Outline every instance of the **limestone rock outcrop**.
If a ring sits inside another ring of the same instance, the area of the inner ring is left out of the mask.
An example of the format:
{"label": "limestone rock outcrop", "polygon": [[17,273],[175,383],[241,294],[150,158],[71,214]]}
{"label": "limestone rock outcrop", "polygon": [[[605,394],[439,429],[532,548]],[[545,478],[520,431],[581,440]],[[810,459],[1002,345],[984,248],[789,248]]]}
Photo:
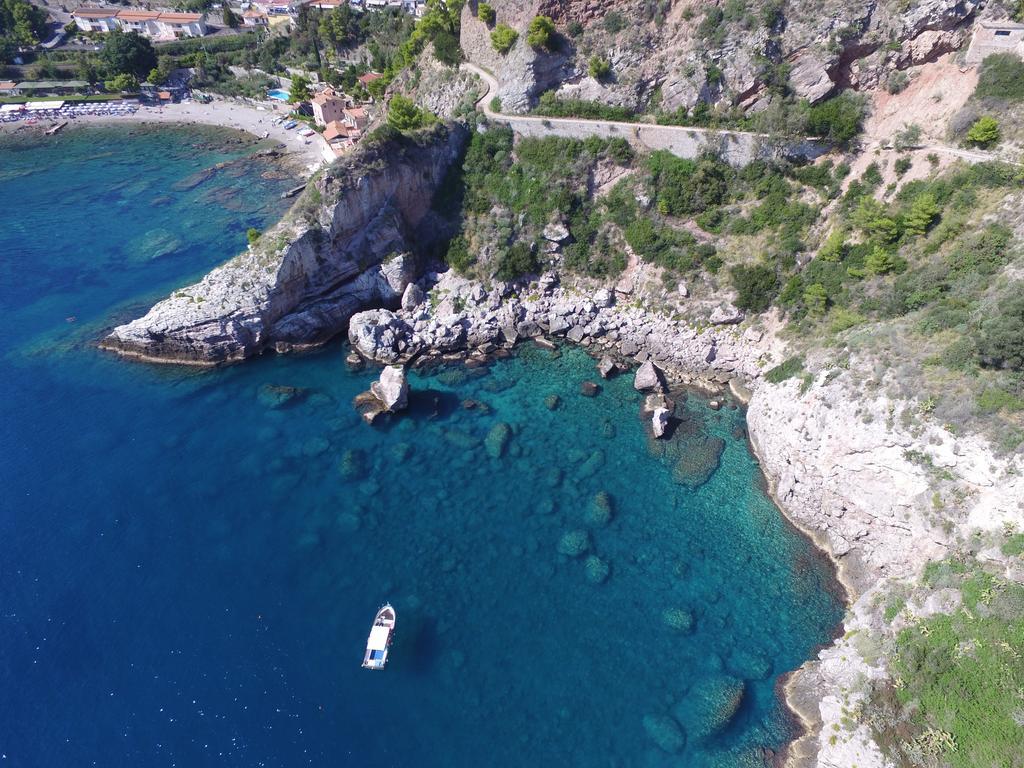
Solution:
{"label": "limestone rock outcrop", "polygon": [[263,235],[252,248],[209,273],[199,283],[177,290],[139,319],[115,328],[101,346],[129,355],[170,362],[215,363],[244,359],[271,347],[281,351],[321,344],[343,330],[351,315],[367,305],[397,304],[418,269],[412,252],[445,235],[447,229],[431,212],[431,200],[453,162],[459,158],[469,132],[457,125],[440,125],[411,137],[369,143],[352,156],[336,161],[324,174],[314,178],[284,220]]}

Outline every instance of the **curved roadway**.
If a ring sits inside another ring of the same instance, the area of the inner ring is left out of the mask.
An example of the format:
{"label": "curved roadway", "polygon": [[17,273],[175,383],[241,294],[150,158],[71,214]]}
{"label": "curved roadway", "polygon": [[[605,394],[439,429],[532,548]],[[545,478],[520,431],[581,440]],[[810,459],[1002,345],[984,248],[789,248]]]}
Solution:
{"label": "curved roadway", "polygon": [[[491,120],[509,125],[515,132],[528,136],[558,135],[573,138],[596,136],[603,138],[622,137],[651,149],[666,149],[682,157],[696,157],[713,141],[723,141],[722,151],[730,161],[741,164],[755,158],[760,141],[771,138],[768,134],[734,130],[724,130],[635,122],[509,114],[494,112],[490,106],[490,98],[499,91],[498,81],[491,73],[472,63],[464,62],[461,68],[480,77],[487,87],[485,93],[477,100],[476,107]],[[997,160],[1015,165],[1021,165],[1015,161],[999,157],[997,153],[988,153],[960,149],[943,145],[929,145],[915,148],[917,152],[940,152],[974,163]],[[826,150],[825,144],[809,138],[804,141],[810,157],[814,157]]]}

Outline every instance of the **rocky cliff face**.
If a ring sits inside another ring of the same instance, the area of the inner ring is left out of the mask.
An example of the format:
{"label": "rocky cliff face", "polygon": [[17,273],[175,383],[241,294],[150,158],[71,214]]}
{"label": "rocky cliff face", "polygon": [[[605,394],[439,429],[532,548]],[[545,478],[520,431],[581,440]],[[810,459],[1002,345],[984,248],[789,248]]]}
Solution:
{"label": "rocky cliff face", "polygon": [[124,354],[160,361],[209,364],[246,358],[271,347],[282,351],[322,343],[344,329],[350,316],[365,305],[396,302],[417,272],[416,253],[447,231],[431,212],[432,199],[451,165],[459,158],[469,133],[462,126],[440,125],[419,135],[366,144],[356,155],[335,162],[313,180],[285,219],[266,233],[250,249],[210,273],[197,284],[178,290],[137,320],[116,328],[101,345]]}
{"label": "rocky cliff face", "polygon": [[[588,99],[643,109],[656,100],[666,112],[704,102],[758,111],[771,102],[769,87],[786,81],[795,95],[815,103],[841,87],[875,87],[895,71],[931,60],[968,42],[968,26],[984,0],[855,0],[851,2],[796,0],[782,3],[766,0],[733,0],[694,4],[599,2],[592,0],[539,0],[528,8],[524,0],[493,0],[499,20],[521,31],[520,43],[504,58],[491,50],[484,26],[467,9],[463,18],[462,46],[471,60],[493,71],[501,83],[503,104],[510,112],[525,109],[541,91],[555,87],[563,97]],[[585,31],[577,37],[566,36],[559,52],[538,55],[521,40],[530,12],[551,15],[564,33],[571,22],[582,22]],[[588,76],[588,59],[595,54],[612,63],[612,78],[600,83]]]}
{"label": "rocky cliff face", "polygon": [[460,45],[467,59],[494,74],[499,83],[498,97],[504,111],[514,113],[526,112],[533,104],[540,93],[557,85],[571,75],[572,68],[567,66],[567,56],[562,52],[548,53],[535,51],[526,41],[526,27],[538,11],[539,2],[526,0],[510,0],[506,3],[498,3],[497,22],[508,24],[520,32],[519,38],[510,51],[503,55],[494,50],[490,38],[491,28],[475,17],[475,5],[467,4],[462,11]]}
{"label": "rocky cliff face", "polygon": [[[778,385],[758,381],[747,414],[749,435],[786,516],[807,531],[836,561],[852,602],[844,622],[845,634],[790,679],[786,694],[809,728],[804,737],[790,747],[787,765],[823,768],[840,765],[886,768],[892,765],[879,748],[863,719],[848,717],[866,701],[868,684],[888,676],[885,657],[862,651],[859,645],[867,630],[880,631],[884,624],[878,598],[890,581],[913,578],[929,559],[943,559],[975,531],[1024,526],[1024,462],[1020,456],[1002,459],[994,455],[986,440],[974,435],[956,437],[938,425],[922,424],[913,430],[892,421],[896,404],[884,397],[865,398],[852,391],[844,373],[821,372],[806,383],[793,379]],[[843,738],[829,738],[841,730]]]}

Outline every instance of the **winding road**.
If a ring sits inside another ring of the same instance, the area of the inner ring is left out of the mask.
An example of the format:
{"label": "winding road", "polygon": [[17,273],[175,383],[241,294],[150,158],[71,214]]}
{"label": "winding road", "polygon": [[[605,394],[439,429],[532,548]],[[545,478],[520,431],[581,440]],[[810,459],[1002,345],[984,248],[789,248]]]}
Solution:
{"label": "winding road", "polygon": [[[461,65],[462,69],[478,76],[486,86],[486,91],[477,101],[476,106],[490,120],[508,125],[517,133],[525,136],[540,137],[553,135],[579,139],[595,136],[606,139],[620,137],[639,147],[651,150],[667,150],[680,157],[695,158],[710,148],[718,152],[730,163],[742,166],[757,157],[762,146],[771,139],[770,135],[744,131],[723,130],[620,121],[509,114],[492,111],[489,101],[499,92],[499,84],[493,75],[480,67],[467,62]],[[810,140],[795,146],[796,151],[802,151],[813,157],[823,153],[824,146]]]}
{"label": "winding road", "polygon": [[[478,76],[486,86],[486,92],[476,101],[476,107],[490,120],[508,125],[518,134],[531,137],[558,136],[581,139],[593,136],[604,138],[622,137],[639,147],[654,150],[667,150],[680,157],[693,158],[710,148],[720,152],[731,164],[742,165],[757,157],[762,147],[773,138],[767,134],[734,130],[725,130],[579,118],[563,118],[499,113],[491,110],[490,101],[499,91],[498,81],[491,73],[472,63],[464,62],[460,68]],[[1022,164],[993,153],[961,149],[944,145],[929,145],[915,148],[915,152],[937,152],[960,158],[972,164],[996,160],[1014,165]],[[825,144],[814,139],[808,138],[792,145],[791,149],[813,159],[828,150]]]}

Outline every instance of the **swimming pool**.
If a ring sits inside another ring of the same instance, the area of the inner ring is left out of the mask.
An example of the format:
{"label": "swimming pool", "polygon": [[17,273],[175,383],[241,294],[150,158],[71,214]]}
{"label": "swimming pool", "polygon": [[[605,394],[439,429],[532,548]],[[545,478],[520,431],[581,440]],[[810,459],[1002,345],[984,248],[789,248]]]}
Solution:
{"label": "swimming pool", "polygon": [[290,99],[290,94],[288,91],[279,89],[272,89],[274,90],[269,90],[267,94],[270,99],[286,102]]}

